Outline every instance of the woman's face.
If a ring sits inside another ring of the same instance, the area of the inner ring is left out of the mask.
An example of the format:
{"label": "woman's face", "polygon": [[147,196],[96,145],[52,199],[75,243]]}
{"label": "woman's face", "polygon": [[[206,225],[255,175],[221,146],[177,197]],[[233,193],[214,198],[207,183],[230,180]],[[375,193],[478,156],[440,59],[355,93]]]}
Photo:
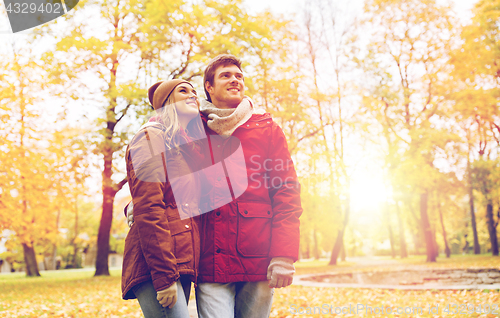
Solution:
{"label": "woman's face", "polygon": [[189,120],[193,118],[198,115],[199,111],[199,102],[197,96],[196,90],[190,85],[185,83],[181,83],[174,89],[173,96],[177,113],[180,119],[185,119]]}

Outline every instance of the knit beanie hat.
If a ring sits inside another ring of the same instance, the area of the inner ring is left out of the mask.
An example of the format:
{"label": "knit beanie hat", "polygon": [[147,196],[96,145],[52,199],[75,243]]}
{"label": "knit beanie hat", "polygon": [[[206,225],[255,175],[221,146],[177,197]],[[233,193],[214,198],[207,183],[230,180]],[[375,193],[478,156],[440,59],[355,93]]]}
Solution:
{"label": "knit beanie hat", "polygon": [[149,88],[148,93],[148,97],[150,102],[154,110],[161,108],[172,92],[179,84],[184,83],[188,84],[193,87],[189,82],[181,79],[173,79],[175,80],[161,81],[156,83]]}

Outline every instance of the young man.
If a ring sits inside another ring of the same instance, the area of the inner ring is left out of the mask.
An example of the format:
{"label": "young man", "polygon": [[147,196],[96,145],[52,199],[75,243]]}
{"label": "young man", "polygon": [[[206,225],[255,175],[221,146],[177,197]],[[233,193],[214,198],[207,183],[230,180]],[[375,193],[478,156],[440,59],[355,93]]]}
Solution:
{"label": "young man", "polygon": [[[258,115],[250,102],[243,102],[245,86],[240,61],[234,56],[225,54],[215,57],[207,66],[204,76],[204,85],[208,101],[203,101],[201,108],[202,116],[209,139],[212,165],[221,164],[223,169],[216,174],[206,173],[212,188],[204,199],[210,212],[202,214],[201,249],[198,282],[196,293],[199,318],[258,318],[269,317],[274,289],[291,285],[295,270],[293,264],[298,259],[299,233],[299,217],[302,212],[300,200],[300,187],[283,132],[268,113]],[[243,166],[229,158],[242,148]],[[221,206],[220,202],[230,202]],[[226,200],[229,195],[232,200]]]}

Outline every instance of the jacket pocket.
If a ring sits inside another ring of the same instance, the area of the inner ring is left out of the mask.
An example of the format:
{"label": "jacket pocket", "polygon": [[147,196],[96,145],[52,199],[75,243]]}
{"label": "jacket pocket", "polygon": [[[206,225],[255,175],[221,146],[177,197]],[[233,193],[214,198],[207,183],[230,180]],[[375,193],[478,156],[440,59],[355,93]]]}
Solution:
{"label": "jacket pocket", "polygon": [[238,220],[237,243],[237,250],[242,256],[249,257],[267,257],[269,253],[271,243],[272,213],[272,208],[270,204],[257,202],[238,202]]}
{"label": "jacket pocket", "polygon": [[193,248],[192,232],[191,231],[192,225],[190,219],[183,220],[177,220],[169,222],[169,226],[174,245],[174,254],[177,260],[177,264],[185,263],[191,261],[194,253]]}

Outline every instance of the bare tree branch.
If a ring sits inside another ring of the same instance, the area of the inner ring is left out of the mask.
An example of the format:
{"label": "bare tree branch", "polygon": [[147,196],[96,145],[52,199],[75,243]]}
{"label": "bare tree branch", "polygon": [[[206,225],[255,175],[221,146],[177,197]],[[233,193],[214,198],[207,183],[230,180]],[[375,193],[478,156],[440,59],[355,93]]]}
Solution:
{"label": "bare tree branch", "polygon": [[494,129],[495,127],[500,134],[500,129],[499,125],[495,124],[492,120],[490,123],[490,127],[493,132],[493,136],[495,139],[498,145],[500,145],[500,139],[496,136],[494,132]]}
{"label": "bare tree branch", "polygon": [[189,47],[187,51],[182,51],[184,52],[181,54],[186,56],[186,60],[181,67],[183,67],[179,70],[174,70],[171,74],[174,79],[183,74],[186,70],[189,65],[190,57],[191,53],[193,49],[193,39],[194,35],[190,33],[189,34]]}
{"label": "bare tree branch", "polygon": [[297,139],[296,145],[292,148],[290,150],[291,153],[297,148],[299,143],[302,141],[315,135],[322,130],[319,128]]}
{"label": "bare tree branch", "polygon": [[410,143],[400,136],[398,134],[394,129],[391,124],[389,116],[387,115],[387,111],[389,107],[389,105],[385,98],[382,98],[382,100],[385,104],[384,113],[384,117],[386,121],[387,126],[399,140],[403,141],[405,144],[410,145]]}
{"label": "bare tree branch", "polygon": [[125,117],[132,104],[128,104],[125,108],[121,113],[121,116],[116,120],[116,124],[124,118],[124,115]]}
{"label": "bare tree branch", "polygon": [[124,185],[128,182],[127,177],[125,177],[125,178],[121,180],[121,181],[116,184],[115,185],[114,190],[115,188],[115,193],[121,190]]}

